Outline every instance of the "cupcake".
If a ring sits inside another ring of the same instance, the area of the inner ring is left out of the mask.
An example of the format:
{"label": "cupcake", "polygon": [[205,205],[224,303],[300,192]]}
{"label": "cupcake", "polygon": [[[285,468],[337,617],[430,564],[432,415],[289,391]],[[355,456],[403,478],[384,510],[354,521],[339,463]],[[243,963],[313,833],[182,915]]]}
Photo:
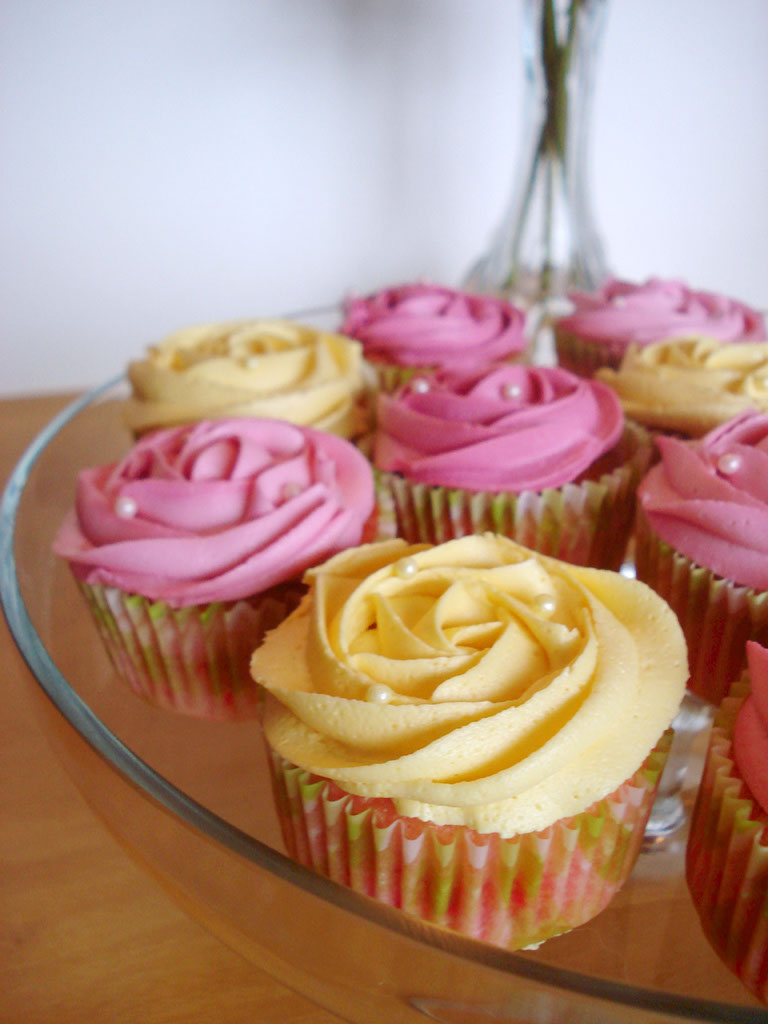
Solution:
{"label": "cupcake", "polygon": [[656,342],[643,346],[633,344],[626,350],[618,370],[604,367],[597,370],[596,377],[614,390],[621,402],[625,414],[653,431],[688,437],[699,437],[748,409],[768,412],[768,342],[722,342],[712,338],[695,336]]}
{"label": "cupcake", "polygon": [[208,419],[251,417],[278,419],[328,432],[352,439],[368,428],[366,385],[361,345],[353,340],[285,320],[241,320],[182,329],[149,348],[144,358],[130,363],[127,372],[133,395],[125,404],[124,420],[136,436],[152,430]]}
{"label": "cupcake", "polygon": [[270,752],[276,802],[287,849],[293,858],[338,882],[431,923],[515,950],[536,944],[588,921],[604,908],[627,877],[635,861],[670,739],[667,730],[683,695],[686,675],[684,642],[674,615],[650,589],[619,574],[573,566],[540,556],[503,537],[485,533],[431,547],[392,540],[343,552],[307,574],[311,592],[253,655],[251,671],[267,692],[262,723]]}
{"label": "cupcake", "polygon": [[685,441],[670,437],[658,437],[660,459],[639,486],[635,557],[637,576],[651,585],[676,611],[687,640],[691,658],[690,692],[716,706],[745,666],[745,644],[749,639],[768,644],[768,414],[746,412],[697,440]]}
{"label": "cupcake", "polygon": [[466,370],[521,357],[526,347],[524,313],[505,299],[486,295],[477,295],[433,284],[415,283],[386,289],[369,296],[351,298],[346,304],[340,332],[362,342],[365,359],[375,369],[381,389],[391,391],[414,375],[441,369]]}
{"label": "cupcake", "polygon": [[136,693],[158,706],[202,717],[237,718],[255,713],[258,695],[249,673],[249,657],[265,633],[296,607],[305,589],[301,579],[304,570],[342,549],[361,542],[373,508],[373,479],[368,463],[351,443],[330,434],[274,420],[239,419],[202,422],[148,434],[118,463],[80,472],[75,505],[55,537],[54,552],[68,562],[89,606],[116,671]]}
{"label": "cupcake", "polygon": [[763,316],[742,303],[710,292],[692,290],[681,281],[652,278],[640,285],[610,278],[603,287],[592,293],[574,292],[569,296],[575,308],[572,312],[556,320],[554,325],[555,347],[559,365],[590,377],[601,365],[616,369],[630,344],[644,346],[657,341],[700,334],[724,342],[743,341],[762,341],[766,339]]}
{"label": "cupcake", "polygon": [[411,542],[438,543],[451,538],[490,530],[504,534],[537,551],[578,564],[615,569],[621,566],[633,522],[636,486],[648,466],[652,449],[646,432],[637,425],[625,423],[618,399],[608,387],[553,367],[502,364],[486,369],[416,377],[392,395],[380,393],[373,451],[378,501],[383,515],[394,518],[393,532]]}
{"label": "cupcake", "polygon": [[707,938],[719,956],[757,998],[768,1005],[768,767],[768,650],[753,641],[747,644],[747,670],[741,680],[734,685],[716,713],[703,774],[693,813],[687,848],[686,871],[688,885]]}

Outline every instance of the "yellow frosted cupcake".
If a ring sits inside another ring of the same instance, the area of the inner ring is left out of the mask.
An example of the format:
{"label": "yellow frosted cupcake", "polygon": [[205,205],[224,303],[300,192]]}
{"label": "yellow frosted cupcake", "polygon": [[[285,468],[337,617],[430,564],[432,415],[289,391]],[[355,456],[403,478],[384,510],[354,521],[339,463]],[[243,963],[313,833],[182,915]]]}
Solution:
{"label": "yellow frosted cupcake", "polygon": [[618,369],[600,368],[595,376],[610,387],[619,397],[626,416],[655,431],[696,438],[749,409],[768,413],[768,342],[722,342],[710,337],[694,336],[657,342],[644,346],[632,345],[626,352]]}
{"label": "yellow frosted cupcake", "polygon": [[134,434],[142,434],[150,430],[209,419],[252,417],[276,419],[327,431],[352,440],[368,427],[368,399],[361,343],[287,320],[242,320],[191,327],[176,332],[148,349],[144,358],[130,363],[127,371],[133,394],[126,404],[123,418]]}
{"label": "yellow frosted cupcake", "polygon": [[587,921],[604,908],[627,877],[637,855],[667,749],[667,729],[678,708],[687,675],[685,646],[674,614],[648,587],[615,573],[571,566],[536,554],[503,537],[485,533],[431,547],[394,540],[342,552],[306,575],[311,589],[301,606],[253,653],[252,674],[267,690],[263,726],[271,752],[276,798],[287,848],[294,858],[341,883],[426,920],[513,949],[538,943]]}

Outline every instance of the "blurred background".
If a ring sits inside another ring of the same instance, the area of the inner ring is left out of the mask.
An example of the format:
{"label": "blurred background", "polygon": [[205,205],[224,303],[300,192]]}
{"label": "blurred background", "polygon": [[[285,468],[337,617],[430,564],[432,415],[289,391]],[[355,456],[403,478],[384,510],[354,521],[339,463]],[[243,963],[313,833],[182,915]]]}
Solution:
{"label": "blurred background", "polygon": [[[90,386],[113,376],[151,343],[177,327],[211,320],[286,314],[333,303],[345,295],[421,277],[456,285],[488,244],[511,192],[522,131],[521,0],[79,0],[5,0],[0,6],[0,321],[3,353],[0,394],[17,394]],[[593,205],[611,269],[622,277],[675,276],[768,309],[768,60],[768,4],[763,0],[609,0],[596,75],[590,158]]]}

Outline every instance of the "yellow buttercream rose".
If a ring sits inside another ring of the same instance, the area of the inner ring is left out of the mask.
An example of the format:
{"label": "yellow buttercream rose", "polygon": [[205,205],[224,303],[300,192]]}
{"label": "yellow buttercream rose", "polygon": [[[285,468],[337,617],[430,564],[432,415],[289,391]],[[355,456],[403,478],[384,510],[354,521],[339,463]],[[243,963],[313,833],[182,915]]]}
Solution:
{"label": "yellow buttercream rose", "polygon": [[128,375],[133,394],[126,404],[125,421],[137,435],[152,429],[201,420],[246,416],[281,419],[351,438],[367,428],[362,403],[365,387],[361,345],[357,341],[285,320],[242,320],[192,327],[178,331],[148,349],[145,358],[129,364]]}
{"label": "yellow buttercream rose", "polygon": [[485,533],[431,547],[392,541],[343,552],[306,575],[312,589],[302,605],[252,656],[252,674],[269,692],[263,721],[268,742],[283,758],[360,796],[392,797],[400,814],[507,835],[538,830],[581,811],[614,790],[638,769],[678,710],[687,677],[685,645],[676,618],[665,603],[646,586],[615,573],[577,567],[536,554],[506,538]]}
{"label": "yellow buttercream rose", "polygon": [[750,408],[768,412],[768,342],[721,342],[713,338],[696,336],[662,341],[645,346],[630,346],[617,370],[603,368],[596,375],[615,391],[621,402],[626,416],[653,428],[674,431],[695,437],[700,436]]}

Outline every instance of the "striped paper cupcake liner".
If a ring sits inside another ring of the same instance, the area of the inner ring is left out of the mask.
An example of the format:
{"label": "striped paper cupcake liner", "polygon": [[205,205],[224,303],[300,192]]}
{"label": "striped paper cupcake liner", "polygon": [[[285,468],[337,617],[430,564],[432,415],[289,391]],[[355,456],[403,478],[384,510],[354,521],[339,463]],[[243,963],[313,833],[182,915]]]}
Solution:
{"label": "striped paper cupcake liner", "polygon": [[279,585],[249,599],[174,609],[164,602],[156,602],[109,587],[78,582],[115,670],[137,695],[161,708],[198,717],[227,720],[257,716],[259,704],[259,690],[249,674],[250,655],[267,632],[279,624],[298,604],[306,588],[295,582]]}
{"label": "striped paper cupcake liner", "polygon": [[559,821],[543,831],[506,838],[460,826],[439,825],[397,814],[392,800],[349,795],[331,781],[302,770],[271,751],[271,777],[284,840],[290,856],[332,880],[428,922],[511,949],[529,947],[585,923],[604,909],[625,881],[635,863],[672,736],[667,731],[638,771],[615,791],[580,814]]}
{"label": "striped paper cupcake liner", "polygon": [[732,736],[735,720],[750,687],[745,675],[729,692],[716,713],[703,774],[692,816],[686,854],[686,873],[689,888],[707,939],[720,957],[758,999],[768,1005],[768,817],[756,802],[738,773],[733,759]]}
{"label": "striped paper cupcake liner", "polygon": [[574,564],[616,570],[621,567],[633,528],[637,485],[651,463],[652,447],[649,435],[640,425],[627,422],[622,440],[610,453],[591,468],[589,478],[539,492],[525,491],[518,493],[463,490],[412,482],[399,474],[375,470],[377,501],[382,516],[394,517],[397,535],[412,543],[439,543],[473,533],[493,532],[502,534],[535,551]]}
{"label": "striped paper cupcake liner", "polygon": [[626,343],[621,341],[602,340],[598,341],[581,337],[558,327],[555,322],[554,329],[554,343],[558,366],[584,377],[593,377],[598,369],[602,367],[618,369],[626,349]]}
{"label": "striped paper cupcake liner", "polygon": [[673,549],[654,534],[640,505],[638,506],[635,535],[635,559],[637,578],[651,586],[670,606],[677,615],[688,646],[690,675],[688,687],[692,693],[713,705],[719,704],[733,680],[739,678],[746,665],[746,642],[751,639],[768,646],[768,592],[758,592],[723,579]]}

